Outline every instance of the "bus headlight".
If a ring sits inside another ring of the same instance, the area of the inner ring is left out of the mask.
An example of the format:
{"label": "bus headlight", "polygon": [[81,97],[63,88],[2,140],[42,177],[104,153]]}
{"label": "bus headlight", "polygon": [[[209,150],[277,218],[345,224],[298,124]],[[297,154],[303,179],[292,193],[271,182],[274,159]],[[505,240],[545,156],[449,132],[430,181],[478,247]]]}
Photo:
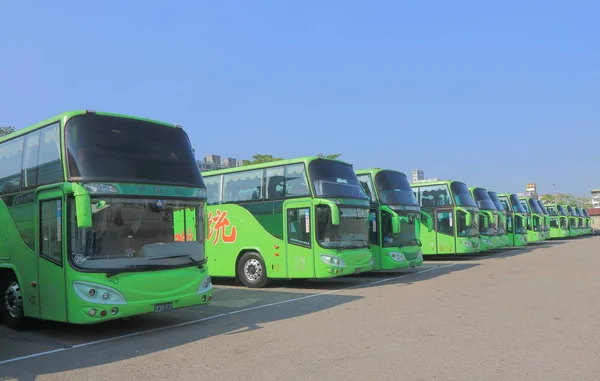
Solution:
{"label": "bus headlight", "polygon": [[212,281],[211,277],[207,275],[200,283],[200,284],[197,290],[197,294],[203,294],[213,289]]}
{"label": "bus headlight", "polygon": [[491,246],[492,245],[492,241],[485,239],[482,240],[484,244]]}
{"label": "bus headlight", "polygon": [[468,248],[473,248],[473,245],[471,241],[463,241],[463,245]]}
{"label": "bus headlight", "polygon": [[325,263],[325,264],[332,265],[340,267],[345,267],[345,265],[344,261],[340,258],[339,257],[327,254],[321,254],[320,257],[321,261]]}
{"label": "bus headlight", "polygon": [[81,299],[91,303],[100,304],[122,305],[127,303],[125,297],[118,291],[110,287],[103,285],[89,282],[77,281],[73,282],[74,291]]}

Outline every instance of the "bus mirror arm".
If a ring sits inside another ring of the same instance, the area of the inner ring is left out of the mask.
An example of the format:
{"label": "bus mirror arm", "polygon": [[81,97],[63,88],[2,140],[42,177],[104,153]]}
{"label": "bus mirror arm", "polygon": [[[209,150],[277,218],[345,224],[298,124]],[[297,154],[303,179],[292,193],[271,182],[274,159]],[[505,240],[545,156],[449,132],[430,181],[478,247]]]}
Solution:
{"label": "bus mirror arm", "polygon": [[76,211],[77,223],[78,228],[92,228],[92,214],[91,201],[89,193],[81,185],[77,184],[71,184],[73,193],[75,200],[75,207]]}
{"label": "bus mirror arm", "polygon": [[392,234],[396,234],[400,233],[400,220],[402,219],[406,221],[404,222],[408,222],[406,218],[404,217],[400,217],[397,213],[387,206],[383,205],[382,207],[381,205],[381,210],[390,214],[392,218]]}
{"label": "bus mirror arm", "polygon": [[331,211],[331,221],[332,225],[339,225],[340,215],[339,209],[338,205],[331,201],[326,199],[320,199],[317,205],[324,205],[329,206],[329,207]]}
{"label": "bus mirror arm", "polygon": [[461,207],[456,207],[456,209],[465,213],[465,222],[467,226],[471,226],[472,222],[472,218],[471,214],[468,210]]}
{"label": "bus mirror arm", "polygon": [[420,210],[420,214],[424,216],[425,217],[427,221],[426,224],[429,232],[433,231],[433,219],[431,215],[426,212],[422,210]]}

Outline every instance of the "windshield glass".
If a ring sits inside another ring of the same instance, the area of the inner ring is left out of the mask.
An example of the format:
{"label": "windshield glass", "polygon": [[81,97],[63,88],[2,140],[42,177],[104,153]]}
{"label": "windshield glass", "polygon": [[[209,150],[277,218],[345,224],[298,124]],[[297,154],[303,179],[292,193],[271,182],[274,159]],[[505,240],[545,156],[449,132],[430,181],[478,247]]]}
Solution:
{"label": "windshield glass", "polygon": [[510,206],[510,202],[508,196],[499,196],[499,200],[501,204],[502,208],[502,210],[506,213],[511,213],[513,212]]}
{"label": "windshield glass", "polygon": [[528,202],[529,209],[534,213],[542,214],[543,213],[536,200],[532,198],[529,198],[527,202]]}
{"label": "windshield glass", "polygon": [[406,175],[399,172],[386,170],[376,174],[375,179],[375,184],[382,204],[391,205],[418,205],[418,204]]}
{"label": "windshield glass", "polygon": [[[495,219],[493,218],[489,219],[489,215],[481,213],[479,215],[479,223],[480,229],[479,231],[481,235],[491,236],[495,236],[498,235],[497,227],[496,226]],[[489,220],[487,229],[485,226],[485,222],[487,218]]]}
{"label": "windshield glass", "polygon": [[321,197],[343,197],[364,199],[369,200],[363,189],[351,165],[337,161],[321,159],[313,160],[309,165],[309,171],[311,180],[315,190],[316,196]]}
{"label": "windshield glass", "polygon": [[503,211],[505,210],[503,206],[498,197],[497,193],[492,191],[488,191],[488,194],[494,205],[498,211]]}
{"label": "windshield glass", "polygon": [[461,182],[453,181],[450,186],[451,191],[455,202],[458,206],[470,206],[477,207],[477,204],[473,198],[473,197],[469,191],[467,185]]}
{"label": "windshield glass", "polygon": [[477,216],[478,212],[470,211],[471,217],[471,225],[467,226],[466,221],[466,213],[461,210],[456,210],[457,222],[457,232],[459,237],[475,237],[479,236],[479,230],[477,222],[478,220]]}
{"label": "windshield glass", "polygon": [[512,220],[513,226],[514,224],[514,229],[516,234],[526,234],[526,228],[525,228],[523,219],[519,217],[514,217]]}
{"label": "windshield glass", "polygon": [[582,210],[584,217],[589,218],[589,214],[587,210],[588,209],[582,209]]}
{"label": "windshield glass", "polygon": [[550,205],[546,207],[546,208],[550,216],[556,216],[560,215],[558,213],[557,206],[555,205]]}
{"label": "windshield glass", "polygon": [[496,208],[488,193],[485,189],[481,188],[475,188],[473,191],[474,198],[479,208],[485,210],[496,210]]}
{"label": "windshield glass", "polygon": [[559,213],[559,215],[563,216],[567,216],[567,214],[565,210],[562,205],[557,205],[557,209]]}
{"label": "windshield glass", "polygon": [[420,214],[421,213],[395,209],[393,210],[401,217],[400,228],[400,233],[396,234],[392,234],[392,215],[385,211],[381,213],[382,218],[381,223],[382,228],[383,246],[386,247],[401,247],[411,245],[418,245],[418,237],[416,235],[416,224],[420,222]]}
{"label": "windshield glass", "polygon": [[199,187],[205,187],[187,135],[183,130],[147,121],[103,115],[88,114],[75,116],[66,125],[66,141],[68,161],[68,174],[72,178],[101,181],[140,182]]}
{"label": "windshield glass", "polygon": [[574,208],[572,206],[568,206],[568,209],[570,216],[576,216],[576,214]]}
{"label": "windshield glass", "polygon": [[549,212],[544,205],[540,200],[536,200],[543,214],[548,215],[549,213]]}
{"label": "windshield glass", "polygon": [[203,235],[204,231],[203,202],[198,202],[133,198],[92,198],[92,219],[93,225],[91,229],[77,229],[74,200],[70,200],[70,228],[71,254],[73,262],[77,267],[92,269],[123,269],[134,266],[170,267],[191,264],[204,259]]}
{"label": "windshield glass", "polygon": [[510,197],[511,204],[513,207],[513,211],[519,213],[525,213],[528,211],[526,210],[516,194],[511,194]]}
{"label": "windshield glass", "polygon": [[327,206],[320,205],[316,207],[317,222],[316,226],[317,232],[317,241],[321,247],[340,250],[344,249],[361,248],[368,248],[368,209],[364,208],[348,207],[339,207],[340,218],[339,225],[331,225],[331,209]]}

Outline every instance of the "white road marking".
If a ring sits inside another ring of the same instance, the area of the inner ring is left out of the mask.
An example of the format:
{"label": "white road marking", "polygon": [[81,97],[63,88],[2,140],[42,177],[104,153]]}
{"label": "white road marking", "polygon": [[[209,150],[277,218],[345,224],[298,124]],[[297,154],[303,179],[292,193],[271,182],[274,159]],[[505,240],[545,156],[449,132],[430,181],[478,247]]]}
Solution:
{"label": "white road marking", "polygon": [[182,323],[142,331],[84,343],[62,348],[32,354],[18,357],[11,359],[0,361],[0,365],[16,362],[57,353],[104,343],[118,340],[130,337],[137,336],[198,323],[218,318],[241,313],[303,300],[316,297],[328,295],[361,287],[365,287],[388,282],[401,278],[443,269],[457,265],[458,263],[454,263],[407,274],[403,274],[367,283],[351,286],[329,291],[271,303],[232,311],[227,313],[215,315]]}

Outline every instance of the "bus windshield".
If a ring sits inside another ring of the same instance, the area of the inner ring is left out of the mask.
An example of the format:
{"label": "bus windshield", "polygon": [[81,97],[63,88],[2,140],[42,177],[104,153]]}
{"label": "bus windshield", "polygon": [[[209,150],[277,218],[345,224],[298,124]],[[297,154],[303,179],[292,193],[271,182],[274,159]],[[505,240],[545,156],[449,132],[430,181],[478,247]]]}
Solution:
{"label": "bus windshield", "polygon": [[368,209],[364,208],[350,207],[339,207],[340,218],[339,225],[331,225],[331,209],[327,206],[317,206],[316,211],[316,217],[317,241],[321,247],[325,248],[342,250],[344,249],[369,248],[368,239],[368,229],[369,225],[368,220]]}
{"label": "bus windshield", "polygon": [[477,207],[477,203],[476,203],[468,189],[465,183],[454,181],[452,181],[450,187],[455,203],[459,206],[468,206]]}
{"label": "bus windshield", "polygon": [[541,210],[542,210],[543,214],[548,215],[549,213],[549,212],[542,202],[539,200],[537,200],[537,201],[539,205]]}
{"label": "bus windshield", "polygon": [[418,205],[418,204],[406,175],[393,171],[380,171],[375,177],[375,184],[382,204],[391,205]]}
{"label": "bus windshield", "polygon": [[501,204],[502,208],[501,210],[502,210],[506,213],[512,213],[512,210],[510,206],[510,202],[508,196],[499,196],[499,200]]}
{"label": "bus windshield", "polygon": [[563,216],[567,216],[567,214],[565,210],[562,205],[557,205],[557,208],[559,215]]}
{"label": "bus windshield", "polygon": [[309,171],[311,180],[314,186],[315,193],[317,197],[340,197],[364,199],[369,200],[361,185],[351,165],[337,161],[322,159],[313,160],[309,165]]}
{"label": "bus windshield", "polygon": [[550,205],[546,208],[550,216],[558,216],[559,214],[557,210],[557,206],[553,205]]}
{"label": "bus windshield", "polygon": [[109,198],[92,198],[92,228],[81,229],[77,228],[74,200],[70,199],[70,233],[71,259],[76,267],[98,271],[119,269],[124,270],[139,268],[146,269],[190,265],[204,259],[203,234],[203,202],[133,198]]}
{"label": "bus windshield", "polygon": [[68,172],[70,178],[98,181],[116,181],[187,186],[204,188],[204,184],[187,135],[182,129],[142,120],[92,114],[73,116],[66,125],[66,140]]}
{"label": "bus windshield", "polygon": [[570,216],[576,216],[576,214],[574,208],[572,206],[568,206],[568,209]]}
{"label": "bus windshield", "polygon": [[513,205],[513,211],[519,213],[526,213],[527,211],[524,207],[523,205],[516,194],[511,194],[510,197],[511,204]]}
{"label": "bus windshield", "polygon": [[497,193],[492,191],[488,191],[488,195],[489,195],[497,210],[500,211],[505,211],[504,207],[503,206],[498,197]]}
{"label": "bus windshield", "polygon": [[478,220],[475,214],[477,212],[468,211],[471,215],[471,225],[467,226],[466,221],[466,213],[461,210],[456,210],[457,222],[457,231],[459,237],[479,237],[479,230],[477,222]]}
{"label": "bus windshield", "polygon": [[537,200],[534,199],[530,197],[528,201],[529,207],[533,213],[543,214],[543,212],[538,203]]}
{"label": "bus windshield", "polygon": [[391,214],[384,212],[382,214],[382,222],[381,220],[383,243],[384,247],[401,247],[409,245],[418,245],[418,238],[416,234],[416,224],[420,223],[420,213],[392,208],[400,217],[405,217],[407,221],[403,218],[401,221],[400,231],[397,235],[392,233],[392,218]]}
{"label": "bus windshield", "polygon": [[482,188],[475,188],[473,191],[474,198],[476,202],[478,207],[483,210],[496,210],[496,207],[490,197],[487,191]]}
{"label": "bus windshield", "polygon": [[585,209],[582,209],[582,210],[584,217],[589,218],[589,214],[587,210],[588,209],[583,208]]}

